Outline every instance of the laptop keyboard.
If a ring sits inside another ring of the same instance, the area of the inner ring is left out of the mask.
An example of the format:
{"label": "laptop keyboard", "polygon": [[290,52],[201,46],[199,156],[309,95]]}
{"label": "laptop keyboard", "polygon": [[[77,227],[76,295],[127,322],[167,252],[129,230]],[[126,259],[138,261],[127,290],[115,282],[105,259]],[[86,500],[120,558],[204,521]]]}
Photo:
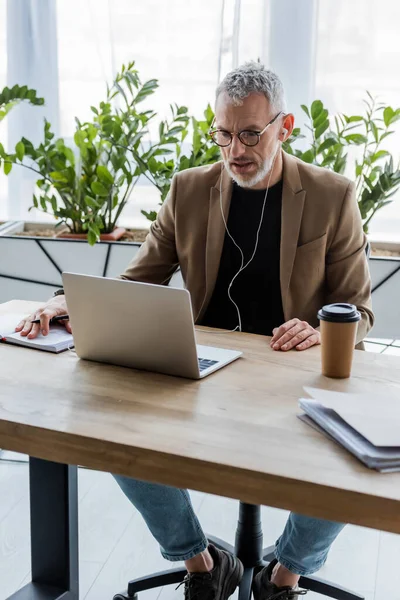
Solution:
{"label": "laptop keyboard", "polygon": [[214,360],[199,358],[198,359],[199,368],[200,372],[201,372],[210,367],[215,365],[219,361]]}

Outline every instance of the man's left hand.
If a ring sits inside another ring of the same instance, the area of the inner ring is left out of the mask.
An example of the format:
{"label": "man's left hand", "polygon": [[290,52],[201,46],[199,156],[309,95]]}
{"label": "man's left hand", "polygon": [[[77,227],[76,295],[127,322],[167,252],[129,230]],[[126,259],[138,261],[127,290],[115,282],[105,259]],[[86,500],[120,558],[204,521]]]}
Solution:
{"label": "man's left hand", "polygon": [[270,343],[271,347],[275,350],[289,351],[293,348],[300,351],[307,349],[315,345],[320,344],[320,332],[304,321],[303,322],[296,318],[285,323],[278,328],[273,329],[273,336]]}

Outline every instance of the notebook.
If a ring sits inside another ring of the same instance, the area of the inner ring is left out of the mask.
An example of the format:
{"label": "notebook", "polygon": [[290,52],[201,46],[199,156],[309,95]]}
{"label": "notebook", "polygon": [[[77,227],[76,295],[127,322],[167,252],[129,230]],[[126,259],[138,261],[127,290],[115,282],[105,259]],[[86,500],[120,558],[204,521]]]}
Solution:
{"label": "notebook", "polygon": [[48,335],[44,336],[40,333],[36,338],[30,339],[21,336],[19,332],[15,332],[15,326],[27,315],[19,313],[9,313],[0,316],[0,340],[3,342],[26,347],[56,353],[64,351],[73,347],[73,338],[72,334],[68,333],[63,325],[57,323],[50,326],[50,330]]}

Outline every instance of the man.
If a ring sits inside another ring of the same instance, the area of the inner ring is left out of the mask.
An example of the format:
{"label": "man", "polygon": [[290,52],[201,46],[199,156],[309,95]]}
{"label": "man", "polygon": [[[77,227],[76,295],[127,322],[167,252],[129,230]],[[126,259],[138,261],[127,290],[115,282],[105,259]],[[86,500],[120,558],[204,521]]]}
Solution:
{"label": "man", "polygon": [[[282,152],[281,146],[293,130],[294,116],[286,113],[282,84],[277,76],[258,63],[249,63],[228,74],[217,89],[216,116],[211,135],[221,149],[223,162],[211,166],[189,169],[174,177],[170,193],[138,254],[122,275],[124,279],[167,284],[178,264],[191,297],[196,323],[273,336],[270,343],[276,351],[303,350],[320,343],[316,311],[324,304],[343,301],[357,305],[362,317],[358,328],[357,343],[362,341],[373,323],[370,295],[370,281],[365,251],[366,244],[352,182],[339,175],[304,163]],[[116,478],[124,493],[142,514],[167,560],[185,562],[188,572],[185,582],[186,594],[201,600],[226,600],[238,586],[243,570],[238,559],[209,545],[195,514],[187,491],[121,477]],[[254,581],[255,600],[292,599],[301,594],[296,587],[300,575],[312,574],[323,565],[330,547],[342,528],[340,524],[292,514],[276,546],[276,560],[258,574]],[[35,337],[40,329],[47,333],[51,316],[68,312],[62,293],[16,327],[24,335]],[[40,317],[40,325],[30,325],[33,317]]]}

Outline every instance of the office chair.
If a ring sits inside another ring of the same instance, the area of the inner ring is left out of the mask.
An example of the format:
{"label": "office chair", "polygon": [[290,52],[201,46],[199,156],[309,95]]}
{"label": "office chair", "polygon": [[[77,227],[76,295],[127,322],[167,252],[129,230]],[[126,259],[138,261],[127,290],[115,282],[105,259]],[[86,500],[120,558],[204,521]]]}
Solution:
{"label": "office chair", "polygon": [[[208,540],[218,548],[229,551],[240,558],[245,568],[243,577],[239,586],[239,593],[238,600],[250,600],[253,576],[264,566],[274,559],[274,547],[263,548],[263,535],[261,521],[261,507],[240,502],[239,507],[239,514],[234,547],[222,540],[211,535],[207,535]],[[137,600],[139,592],[171,584],[180,584],[187,573],[185,568],[180,567],[156,573],[133,580],[128,583],[127,590],[114,596],[114,600]],[[313,591],[324,596],[338,600],[365,600],[364,597],[332,583],[316,577],[301,577],[299,583],[300,587]]]}

